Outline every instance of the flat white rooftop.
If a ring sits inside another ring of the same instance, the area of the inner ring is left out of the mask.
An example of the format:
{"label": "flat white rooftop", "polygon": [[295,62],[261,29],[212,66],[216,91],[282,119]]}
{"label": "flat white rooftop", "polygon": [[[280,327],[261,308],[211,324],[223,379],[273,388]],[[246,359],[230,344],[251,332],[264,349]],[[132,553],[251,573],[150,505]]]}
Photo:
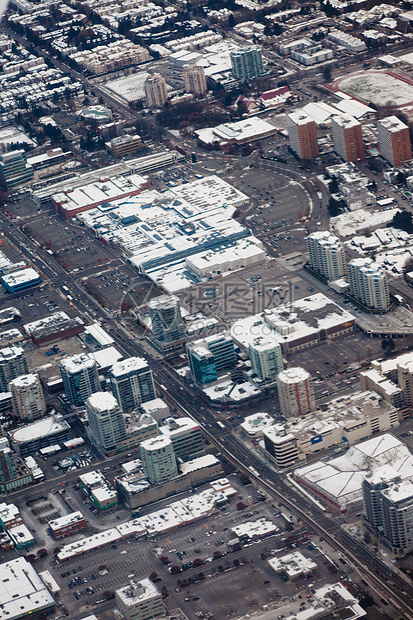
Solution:
{"label": "flat white rooftop", "polygon": [[0,564],[0,620],[16,620],[32,613],[46,609],[54,605],[54,599],[37,573],[30,563],[20,556],[19,558]]}
{"label": "flat white rooftop", "polygon": [[55,416],[50,416],[41,419],[31,424],[22,427],[10,432],[10,436],[13,442],[22,443],[41,438],[50,435],[56,434],[62,431],[71,429],[69,425],[64,419],[58,421]]}

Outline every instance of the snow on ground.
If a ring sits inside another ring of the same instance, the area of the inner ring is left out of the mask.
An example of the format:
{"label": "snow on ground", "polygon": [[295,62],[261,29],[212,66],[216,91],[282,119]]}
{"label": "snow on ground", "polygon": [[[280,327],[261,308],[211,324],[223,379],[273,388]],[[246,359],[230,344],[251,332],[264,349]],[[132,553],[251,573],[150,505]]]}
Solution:
{"label": "snow on ground", "polygon": [[407,261],[412,259],[413,253],[413,236],[403,231],[391,227],[389,228],[378,228],[371,236],[356,236],[347,242],[348,247],[362,255],[371,255],[374,251],[374,260],[381,265],[383,269],[392,275],[401,275]]}
{"label": "snow on ground", "polygon": [[389,102],[394,105],[399,106],[413,102],[413,86],[383,72],[366,72],[366,73],[354,75],[339,81],[339,89],[355,97],[382,107]]}
{"label": "snow on ground", "polygon": [[399,209],[390,209],[378,212],[372,212],[364,209],[351,212],[346,212],[331,219],[331,229],[339,236],[344,237],[353,235],[359,231],[371,228],[378,227],[391,221]]}

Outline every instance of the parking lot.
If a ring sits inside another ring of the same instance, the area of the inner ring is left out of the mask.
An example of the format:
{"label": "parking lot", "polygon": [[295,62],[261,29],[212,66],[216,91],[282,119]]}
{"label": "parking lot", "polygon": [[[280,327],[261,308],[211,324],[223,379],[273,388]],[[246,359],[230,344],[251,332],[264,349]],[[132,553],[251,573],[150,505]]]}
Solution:
{"label": "parking lot", "polygon": [[268,170],[259,170],[260,164],[253,168],[244,168],[241,172],[234,171],[226,177],[227,181],[234,184],[239,190],[259,201],[264,217],[256,219],[267,220],[270,224],[263,224],[264,231],[270,225],[276,226],[280,224],[287,225],[296,224],[307,212],[309,203],[308,196],[299,184],[281,173]]}
{"label": "parking lot", "polygon": [[115,267],[102,268],[102,270],[87,278],[84,284],[87,291],[90,294],[102,305],[108,309],[113,311],[128,312],[129,309],[141,305],[153,297],[161,294],[158,288],[152,283],[138,275],[136,270],[129,266],[120,263]]}
{"label": "parking lot", "polygon": [[318,372],[324,377],[353,364],[369,358],[376,359],[383,356],[383,350],[381,346],[381,340],[377,338],[369,338],[361,332],[353,332],[334,339],[329,343],[324,342],[300,351],[295,352],[291,357],[291,362],[295,365],[305,367],[314,377]]}
{"label": "parking lot", "polygon": [[102,264],[106,264],[118,256],[117,252],[109,249],[101,242],[79,226],[74,225],[56,214],[41,217],[25,225],[25,231],[41,245],[52,251],[65,269],[70,270],[75,269],[82,270]]}
{"label": "parking lot", "polygon": [[[237,495],[207,518],[161,535],[156,535],[147,540],[125,540],[55,565],[50,555],[39,562],[37,568],[50,566],[54,576],[61,588],[60,600],[64,607],[73,613],[88,606],[93,607],[115,590],[134,578],[138,580],[151,575],[164,595],[168,609],[182,607],[190,620],[209,616],[219,620],[247,613],[273,601],[285,602],[290,596],[304,596],[311,585],[308,580],[284,581],[271,570],[266,561],[270,554],[282,555],[291,549],[283,550],[288,542],[286,536],[287,523],[279,511],[279,507],[268,501],[260,501],[260,494],[251,484],[244,486],[238,476],[230,475],[230,481],[237,491]],[[80,490],[70,485],[63,496],[50,494],[39,503],[28,506],[24,512],[30,511],[29,524],[33,525],[38,516],[32,513],[33,506],[48,509],[50,503],[55,510],[65,515],[74,502],[84,504],[83,509],[90,523],[89,532],[109,528],[129,518],[124,509],[97,514],[85,510],[90,502]],[[241,545],[228,545],[234,537],[232,527],[265,517],[277,524],[278,532],[263,541],[243,541]],[[318,568],[313,580],[334,581],[338,577],[328,570],[328,563],[317,548],[307,549],[306,542],[299,547],[304,554],[317,562]],[[148,513],[170,503],[169,499],[155,505],[142,508],[142,513]],[[56,543],[45,533],[45,546],[52,550]],[[71,536],[70,543],[77,537]]]}

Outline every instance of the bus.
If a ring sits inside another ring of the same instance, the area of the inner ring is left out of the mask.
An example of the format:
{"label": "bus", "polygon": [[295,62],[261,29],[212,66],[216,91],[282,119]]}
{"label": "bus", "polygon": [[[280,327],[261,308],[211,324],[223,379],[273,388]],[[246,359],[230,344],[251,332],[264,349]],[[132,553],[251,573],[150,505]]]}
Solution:
{"label": "bus", "polygon": [[221,421],[217,421],[217,424],[220,428],[225,429],[226,429],[226,427]]}

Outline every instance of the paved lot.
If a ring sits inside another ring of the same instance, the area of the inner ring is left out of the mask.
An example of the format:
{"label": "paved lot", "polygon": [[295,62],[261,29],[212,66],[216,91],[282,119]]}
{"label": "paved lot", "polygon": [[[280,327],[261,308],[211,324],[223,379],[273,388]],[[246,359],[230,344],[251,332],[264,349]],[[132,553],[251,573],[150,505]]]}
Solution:
{"label": "paved lot", "polygon": [[295,353],[290,357],[290,363],[299,366],[304,366],[314,377],[318,371],[324,377],[356,362],[359,362],[367,358],[375,358],[382,357],[383,353],[380,339],[372,339],[357,331],[335,338],[329,343],[323,343]]}
{"label": "paved lot", "polygon": [[129,309],[141,305],[154,296],[160,295],[161,291],[152,283],[138,275],[136,271],[131,266],[120,264],[115,267],[106,267],[86,279],[85,286],[86,290],[90,294],[103,306],[113,311],[128,312]]}
{"label": "paved lot", "polygon": [[107,263],[114,258],[114,254],[107,249],[103,243],[96,239],[87,231],[78,226],[72,224],[56,214],[54,215],[48,214],[26,224],[25,228],[30,235],[44,247],[53,251],[61,263],[67,270],[76,269],[83,270],[98,265]]}
{"label": "paved lot", "polygon": [[[66,488],[65,495],[50,494],[22,508],[30,528],[36,530],[38,542],[49,550],[49,555],[35,564],[38,569],[50,567],[61,588],[60,600],[72,615],[104,598],[104,594],[126,584],[132,578],[140,579],[155,571],[162,578],[157,587],[166,588],[168,608],[182,607],[190,620],[195,620],[197,612],[211,611],[217,620],[243,614],[274,600],[284,601],[309,587],[309,581],[283,583],[270,569],[261,554],[284,547],[286,522],[269,501],[255,503],[258,491],[251,485],[243,486],[237,475],[231,475],[231,482],[239,493],[230,503],[206,519],[149,540],[134,540],[118,543],[55,566],[52,560],[52,549],[65,543],[55,543],[47,533],[45,525],[38,522],[40,517],[58,512],[63,515],[76,506],[85,507],[82,492],[74,490],[72,485]],[[263,541],[248,546],[232,553],[227,542],[235,536],[229,529],[235,525],[255,520],[264,516],[276,522],[280,533]],[[98,516],[84,511],[89,521],[89,533],[110,527],[129,518],[125,510],[121,508]],[[201,558],[205,563],[174,576],[160,560],[161,555],[168,557],[172,565],[179,566]],[[323,564],[317,550],[309,551],[305,546],[303,552],[314,559],[319,567],[319,579],[331,581],[336,579]],[[152,511],[170,503],[170,499],[142,509],[142,513]],[[241,497],[247,506],[242,512],[235,508]],[[218,551],[223,554],[219,559],[212,559],[213,553]],[[109,571],[102,575],[103,566]],[[68,540],[77,540],[75,535]],[[77,601],[74,592],[79,592]],[[92,587],[92,593],[85,590]]]}
{"label": "paved lot", "polygon": [[[276,225],[280,223],[286,225],[294,224],[305,214],[308,208],[308,197],[299,184],[280,173],[267,170],[262,170],[255,168],[245,168],[241,171],[235,171],[226,176],[226,180],[231,183],[246,194],[259,201],[261,206],[269,203],[269,206],[263,208],[264,215],[263,219]],[[269,226],[264,224],[264,230]]]}

